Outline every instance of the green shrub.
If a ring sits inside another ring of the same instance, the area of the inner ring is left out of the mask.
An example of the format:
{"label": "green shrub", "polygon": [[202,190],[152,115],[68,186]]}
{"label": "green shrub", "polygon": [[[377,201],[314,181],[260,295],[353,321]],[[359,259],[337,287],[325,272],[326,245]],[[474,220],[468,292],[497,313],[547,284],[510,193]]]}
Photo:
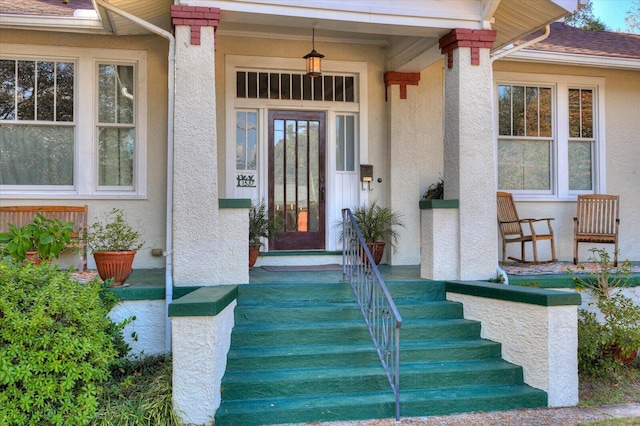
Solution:
{"label": "green shrub", "polygon": [[102,384],[110,377],[110,370],[118,354],[113,342],[121,330],[106,315],[116,302],[106,291],[105,287],[96,280],[85,285],[72,280],[69,273],[59,271],[56,266],[0,262],[0,424],[21,425],[86,425],[96,414]]}
{"label": "green shrub", "polygon": [[[574,270],[568,269],[576,283],[576,289],[580,291],[589,291],[597,300],[591,304],[596,306],[602,315],[602,320],[599,320],[595,313],[583,310],[579,310],[578,333],[578,360],[580,372],[590,375],[604,377],[617,372],[625,365],[624,359],[629,357],[640,348],[640,306],[634,304],[632,300],[619,292],[627,286],[631,271],[630,261],[624,261],[620,267],[613,267],[608,252],[595,248],[590,250],[593,254],[589,261],[595,262],[595,270],[587,274],[576,274]],[[577,267],[584,272],[584,266]]]}

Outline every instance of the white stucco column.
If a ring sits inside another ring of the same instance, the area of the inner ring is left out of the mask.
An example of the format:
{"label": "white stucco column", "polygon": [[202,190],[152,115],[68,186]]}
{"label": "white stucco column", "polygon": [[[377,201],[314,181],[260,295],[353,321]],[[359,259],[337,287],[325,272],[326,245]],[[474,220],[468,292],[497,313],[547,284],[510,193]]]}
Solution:
{"label": "white stucco column", "polygon": [[417,107],[419,92],[417,87],[420,79],[420,73],[386,72],[383,78],[387,87],[387,108],[389,120],[389,140],[390,206],[393,210],[402,214],[402,220],[405,226],[396,228],[399,234],[397,249],[390,252],[390,265],[416,265],[420,263],[420,212],[417,206],[417,202],[420,198],[420,170],[425,165],[424,156],[427,150],[423,148],[425,135],[420,132],[421,125],[424,121],[422,115],[425,110]]}
{"label": "white stucco column", "polygon": [[172,13],[176,41],[175,134],[174,139],[173,262],[174,286],[215,285],[219,279],[216,274],[217,264],[216,257],[219,253],[220,238],[225,238],[222,234],[218,203],[216,103],[215,82],[215,27],[218,23],[219,9],[173,5]]}
{"label": "white stucco column", "polygon": [[459,232],[460,246],[459,255],[460,279],[467,280],[485,279],[495,274],[498,258],[495,191],[495,168],[494,137],[492,110],[492,71],[489,52],[496,35],[495,31],[456,29],[440,40],[441,51],[448,56],[445,71],[445,98],[444,199],[459,199]]}

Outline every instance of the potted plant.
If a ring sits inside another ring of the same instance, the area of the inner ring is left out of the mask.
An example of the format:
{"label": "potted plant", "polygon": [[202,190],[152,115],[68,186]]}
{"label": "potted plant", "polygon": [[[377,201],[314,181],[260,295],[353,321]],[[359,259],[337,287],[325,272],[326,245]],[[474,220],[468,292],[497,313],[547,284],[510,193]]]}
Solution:
{"label": "potted plant", "polygon": [[278,228],[277,222],[273,219],[269,218],[269,214],[264,199],[259,203],[252,203],[249,212],[249,268],[252,268],[257,260],[260,249],[263,245],[262,238],[266,238],[269,239],[276,235]]}
{"label": "potted plant", "polygon": [[73,231],[73,222],[62,223],[59,219],[53,219],[47,218],[40,213],[37,213],[32,222],[20,227],[15,226],[9,222],[9,232],[4,233],[0,233],[0,242],[3,246],[3,251],[12,258],[19,261],[27,259],[37,263],[41,260],[50,260],[58,257],[65,248],[70,244]]}
{"label": "potted plant", "polygon": [[424,200],[443,199],[444,191],[444,182],[441,176],[438,182],[429,186],[423,195],[422,199]]}
{"label": "potted plant", "polygon": [[122,209],[114,208],[107,215],[104,221],[95,222],[85,231],[84,236],[87,246],[93,255],[98,273],[103,281],[110,278],[114,279],[113,286],[122,286],[132,271],[132,264],[136,253],[144,244],[140,233],[127,223]]}
{"label": "potted plant", "polygon": [[401,214],[393,211],[389,208],[380,207],[376,202],[354,208],[352,213],[360,231],[373,257],[376,264],[380,263],[386,244],[390,244],[392,248],[396,247],[399,236],[398,232],[394,227],[400,226],[404,227]]}

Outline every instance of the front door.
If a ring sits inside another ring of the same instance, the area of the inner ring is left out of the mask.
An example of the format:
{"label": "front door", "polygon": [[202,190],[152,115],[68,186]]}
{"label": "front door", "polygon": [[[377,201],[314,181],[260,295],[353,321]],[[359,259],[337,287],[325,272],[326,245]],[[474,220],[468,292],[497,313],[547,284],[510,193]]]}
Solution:
{"label": "front door", "polygon": [[269,111],[269,204],[270,212],[280,225],[280,232],[270,243],[270,250],[292,250],[325,249],[325,112]]}

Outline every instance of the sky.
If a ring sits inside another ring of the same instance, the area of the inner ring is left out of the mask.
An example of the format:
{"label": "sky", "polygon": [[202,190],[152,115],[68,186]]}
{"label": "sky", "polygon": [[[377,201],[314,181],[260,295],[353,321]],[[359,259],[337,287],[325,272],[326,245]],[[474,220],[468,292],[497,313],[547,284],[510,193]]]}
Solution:
{"label": "sky", "polygon": [[[619,29],[624,32],[626,29],[626,25],[624,19],[626,16],[626,12],[631,9],[632,0],[591,0],[593,7],[593,14],[607,25],[611,30],[616,31]],[[640,0],[636,0],[637,4]]]}

